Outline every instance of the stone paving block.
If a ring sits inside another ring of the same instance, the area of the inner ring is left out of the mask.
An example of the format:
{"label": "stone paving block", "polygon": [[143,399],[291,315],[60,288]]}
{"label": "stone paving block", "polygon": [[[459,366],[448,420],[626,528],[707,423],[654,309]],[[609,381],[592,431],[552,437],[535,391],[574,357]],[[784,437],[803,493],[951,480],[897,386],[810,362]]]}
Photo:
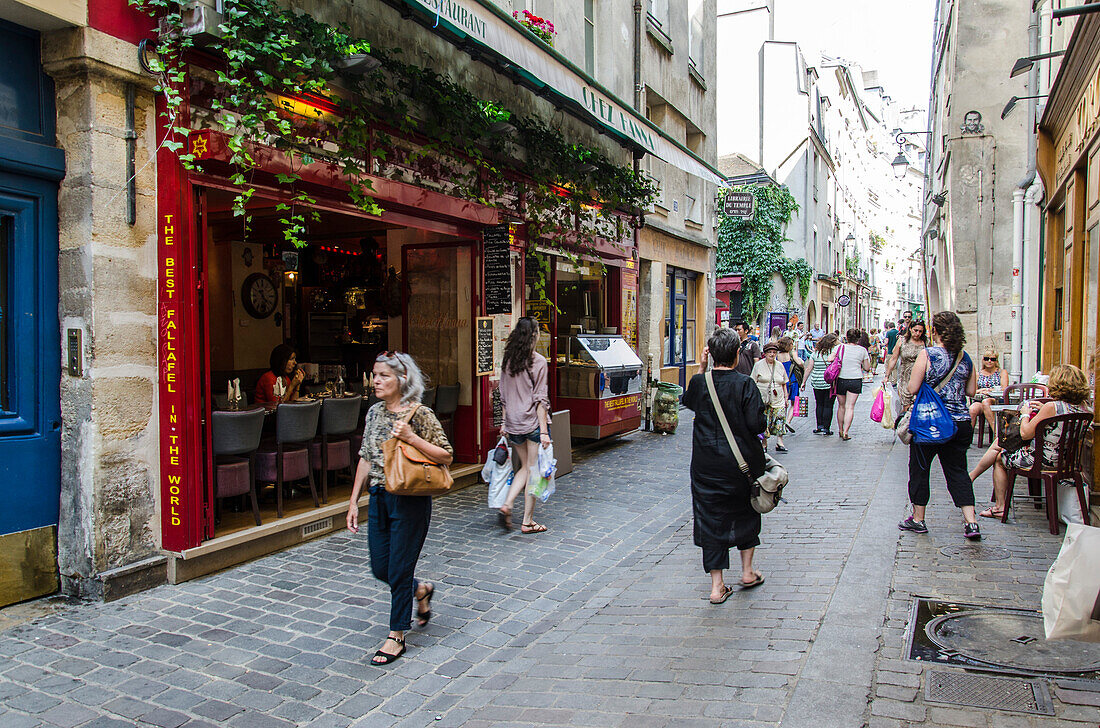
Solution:
{"label": "stone paving block", "polygon": [[[73,703],[63,703],[40,714],[42,719],[61,728],[74,728],[97,717],[96,713],[83,706]],[[0,716],[0,724],[9,725],[6,717]]]}

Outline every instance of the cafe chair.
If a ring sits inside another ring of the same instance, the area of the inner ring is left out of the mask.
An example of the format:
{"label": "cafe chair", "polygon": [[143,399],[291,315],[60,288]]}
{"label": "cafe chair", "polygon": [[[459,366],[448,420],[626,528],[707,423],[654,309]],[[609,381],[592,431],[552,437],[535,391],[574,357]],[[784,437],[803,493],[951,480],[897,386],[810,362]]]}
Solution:
{"label": "cafe chair", "polygon": [[1046,385],[1035,383],[1027,383],[1023,384],[1012,384],[1005,388],[1002,403],[1013,405],[1017,405],[1024,401],[1047,397],[1048,393],[1048,389]]}
{"label": "cafe chair", "polygon": [[212,411],[212,448],[214,459],[214,473],[216,518],[220,518],[221,499],[250,494],[253,514],[257,526],[261,525],[256,482],[255,454],[260,445],[265,414],[261,408],[249,411]]}
{"label": "cafe chair", "polygon": [[[230,404],[227,394],[214,394],[213,397],[215,408],[219,410],[229,410]],[[242,391],[241,398],[239,405],[239,409],[243,409],[247,407],[249,403],[248,394]]]}
{"label": "cafe chair", "polygon": [[[1007,522],[1009,510],[1012,503],[1014,485],[1017,475],[1027,478],[1030,485],[1037,486],[1041,483],[1045,498],[1050,534],[1059,534],[1059,522],[1057,488],[1058,483],[1064,480],[1072,481],[1076,489],[1085,525],[1090,525],[1088,502],[1082,474],[1085,437],[1091,427],[1094,416],[1090,413],[1077,413],[1056,416],[1042,422],[1037,426],[1034,440],[1035,448],[1035,461],[1032,467],[1025,469],[1009,468],[1007,494],[1002,522]],[[1045,462],[1041,444],[1047,430],[1061,422],[1061,433],[1055,447],[1055,459],[1053,463]],[[1032,493],[1038,492],[1038,488],[1032,487]]]}
{"label": "cafe chair", "polygon": [[453,443],[454,417],[459,402],[460,384],[444,386],[439,386],[436,393],[435,403],[433,410],[441,424],[448,441]]}
{"label": "cafe chair", "polygon": [[312,462],[315,466],[319,463],[320,467],[322,488],[321,493],[322,502],[328,502],[328,472],[350,469],[352,462],[351,436],[356,433],[362,400],[361,396],[341,398],[328,398],[323,401],[320,419],[320,439],[310,444],[310,454]]}
{"label": "cafe chair", "polygon": [[421,398],[421,404],[434,410],[437,393],[437,389],[435,386],[431,388],[427,388]]}
{"label": "cafe chair", "polygon": [[317,434],[322,404],[320,400],[306,403],[281,403],[276,408],[276,435],[274,443],[269,442],[256,453],[257,480],[274,483],[276,487],[277,517],[283,517],[283,483],[297,480],[308,479],[315,508],[320,506],[314,478],[309,446]]}

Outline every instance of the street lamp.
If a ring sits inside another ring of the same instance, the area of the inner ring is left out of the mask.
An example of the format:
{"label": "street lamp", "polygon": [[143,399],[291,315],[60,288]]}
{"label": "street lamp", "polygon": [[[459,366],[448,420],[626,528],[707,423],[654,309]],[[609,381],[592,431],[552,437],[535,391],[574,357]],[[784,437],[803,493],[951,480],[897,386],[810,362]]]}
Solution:
{"label": "street lamp", "polygon": [[1004,120],[1007,116],[1014,108],[1018,101],[1023,100],[1045,98],[1045,93],[1040,95],[1024,96],[1025,97],[1012,96],[1005,106],[1000,116],[1001,120]]}
{"label": "street lamp", "polygon": [[892,167],[895,178],[899,180],[904,178],[909,166],[909,161],[900,149],[892,163]]}
{"label": "street lamp", "polygon": [[1065,54],[1065,50],[1059,50],[1020,58],[1016,60],[1010,74],[1010,79],[1030,70],[1033,66],[1035,61],[1061,56]]}
{"label": "street lamp", "polygon": [[856,239],[853,233],[851,231],[846,237],[844,241],[847,249],[848,244],[854,244]]}

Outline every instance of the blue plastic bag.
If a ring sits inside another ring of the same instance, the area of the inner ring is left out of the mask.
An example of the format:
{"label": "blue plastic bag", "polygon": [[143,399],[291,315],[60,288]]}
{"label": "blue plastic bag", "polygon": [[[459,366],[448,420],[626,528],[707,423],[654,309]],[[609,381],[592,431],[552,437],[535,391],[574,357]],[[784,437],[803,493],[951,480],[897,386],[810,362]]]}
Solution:
{"label": "blue plastic bag", "polygon": [[912,435],[914,443],[929,444],[946,442],[956,435],[957,427],[940,395],[928,383],[922,383],[912,406],[909,422],[909,431]]}

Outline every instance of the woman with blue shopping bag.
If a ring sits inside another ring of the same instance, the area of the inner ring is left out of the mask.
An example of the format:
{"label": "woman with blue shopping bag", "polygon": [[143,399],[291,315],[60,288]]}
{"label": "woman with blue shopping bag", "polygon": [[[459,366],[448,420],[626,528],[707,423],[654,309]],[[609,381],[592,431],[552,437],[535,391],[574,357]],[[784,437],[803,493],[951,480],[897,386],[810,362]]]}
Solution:
{"label": "woman with blue shopping bag", "polygon": [[976,371],[970,356],[963,351],[965,336],[959,317],[953,312],[944,311],[933,316],[931,333],[934,345],[919,352],[907,385],[909,394],[916,397],[909,415],[909,428],[914,437],[910,447],[908,488],[913,514],[898,524],[901,530],[926,534],[925,513],[930,496],[929,478],[932,460],[938,457],[954,505],[962,510],[964,521],[964,537],[979,541],[981,534],[976,519],[973,485],[968,473],[967,454],[973,434],[966,395],[973,396],[976,390]]}

